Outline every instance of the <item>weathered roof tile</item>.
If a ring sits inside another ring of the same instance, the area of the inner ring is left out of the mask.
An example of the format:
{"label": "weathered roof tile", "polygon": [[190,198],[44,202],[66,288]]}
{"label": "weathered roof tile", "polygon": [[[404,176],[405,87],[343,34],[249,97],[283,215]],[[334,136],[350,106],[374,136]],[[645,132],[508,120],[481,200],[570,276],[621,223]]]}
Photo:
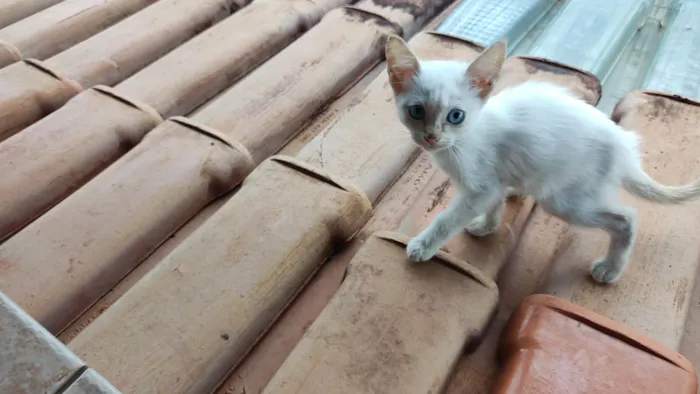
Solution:
{"label": "weathered roof tile", "polygon": [[[14,359],[0,365],[0,385],[70,393],[211,392],[226,393],[277,392],[303,387],[302,391],[417,392],[444,388],[447,393],[479,393],[510,386],[513,366],[525,375],[518,383],[552,390],[588,375],[539,378],[511,356],[502,369],[494,358],[500,341],[510,350],[519,341],[501,334],[513,311],[518,311],[508,333],[528,331],[530,342],[567,331],[586,338],[575,350],[614,339],[616,355],[648,354],[629,344],[643,332],[700,363],[699,291],[690,292],[700,275],[694,235],[695,206],[653,207],[639,202],[640,234],[630,266],[619,283],[606,287],[590,284],[587,264],[606,244],[604,236],[571,228],[547,215],[528,198],[509,202],[500,231],[480,240],[461,233],[448,242],[449,260],[473,274],[471,279],[442,265],[407,263],[396,234],[370,235],[385,229],[415,235],[454,192],[446,176],[413,145],[397,119],[382,59],[385,36],[396,32],[411,40],[410,44],[422,57],[470,59],[485,45],[507,36],[512,57],[506,62],[496,90],[532,79],[562,84],[588,102],[605,109],[639,84],[648,90],[631,92],[616,106],[611,118],[644,135],[645,168],[664,183],[680,184],[697,176],[695,81],[699,64],[691,49],[698,32],[688,24],[696,13],[695,0],[567,0],[462,0],[255,0],[102,0],[0,0],[0,68],[0,89],[0,239],[9,238],[0,245],[0,290],[22,307],[0,309],[0,318],[17,322],[0,326],[0,341]],[[686,392],[697,384],[687,360],[654,341],[655,353],[682,363],[659,364],[647,357],[654,370],[634,381],[640,385],[664,368]],[[566,346],[543,339],[533,353],[540,368],[579,372],[582,365],[567,358]],[[36,345],[45,348],[32,368],[65,372],[27,381],[25,360],[37,360]],[[517,316],[553,311],[554,301],[560,308],[552,316],[519,324]],[[28,313],[86,358],[86,364],[50,335]],[[489,277],[498,279],[499,307],[487,326],[498,293]],[[541,296],[520,301],[539,290],[563,297]],[[425,310],[426,291],[439,300]],[[391,336],[373,336],[378,323]],[[587,371],[602,372],[594,362]],[[23,343],[13,341],[20,329]]]}

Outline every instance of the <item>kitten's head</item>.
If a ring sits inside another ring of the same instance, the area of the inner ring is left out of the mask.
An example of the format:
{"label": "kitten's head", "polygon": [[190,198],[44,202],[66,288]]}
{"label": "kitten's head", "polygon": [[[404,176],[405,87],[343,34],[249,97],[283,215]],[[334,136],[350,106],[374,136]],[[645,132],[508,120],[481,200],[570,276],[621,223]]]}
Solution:
{"label": "kitten's head", "polygon": [[451,147],[459,135],[466,132],[487,99],[500,72],[506,51],[506,43],[505,39],[494,44],[483,52],[470,64],[454,61],[439,60],[421,61],[417,58],[402,39],[397,36],[392,36],[387,40],[386,49],[387,68],[400,119],[410,131],[413,139],[417,144],[429,151],[435,151]]}

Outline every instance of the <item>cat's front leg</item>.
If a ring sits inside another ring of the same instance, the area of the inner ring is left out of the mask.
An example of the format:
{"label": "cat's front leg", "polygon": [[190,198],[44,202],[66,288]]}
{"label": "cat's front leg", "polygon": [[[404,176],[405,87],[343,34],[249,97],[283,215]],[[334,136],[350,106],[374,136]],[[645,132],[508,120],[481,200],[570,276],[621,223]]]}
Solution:
{"label": "cat's front leg", "polygon": [[478,216],[469,223],[466,227],[467,232],[472,235],[478,237],[486,236],[492,234],[497,231],[500,226],[502,214],[505,206],[505,201],[502,200],[484,213]]}
{"label": "cat's front leg", "polygon": [[520,194],[518,190],[512,187],[506,187],[501,189],[500,194],[500,198],[497,200],[493,200],[491,205],[486,207],[482,214],[479,215],[475,218],[466,226],[466,230],[471,236],[482,237],[495,233],[500,226],[503,212],[506,204],[506,200],[511,197],[520,196]]}
{"label": "cat's front leg", "polygon": [[519,189],[515,187],[510,186],[506,186],[504,194],[505,194],[505,199],[509,199],[512,197],[519,197],[523,195],[522,191]]}
{"label": "cat's front leg", "polygon": [[407,245],[406,251],[409,258],[414,261],[425,261],[430,259],[436,254],[440,247],[446,243],[448,239],[467,225],[481,212],[483,207],[488,207],[494,204],[501,195],[498,193],[485,193],[471,196],[461,193],[454,197],[449,206],[435,217],[428,226],[417,236],[409,241]]}
{"label": "cat's front leg", "polygon": [[423,237],[419,236],[415,237],[408,242],[406,249],[407,256],[412,260],[418,262],[426,261],[433,257],[437,252],[439,248],[435,248],[434,245],[425,235]]}

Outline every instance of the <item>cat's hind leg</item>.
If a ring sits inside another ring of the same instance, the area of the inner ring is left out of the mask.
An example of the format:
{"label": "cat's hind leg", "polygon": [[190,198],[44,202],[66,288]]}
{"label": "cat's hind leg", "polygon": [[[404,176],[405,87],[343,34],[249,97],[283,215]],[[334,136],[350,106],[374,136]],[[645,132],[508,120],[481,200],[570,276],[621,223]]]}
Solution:
{"label": "cat's hind leg", "polygon": [[615,282],[619,278],[627,263],[635,240],[636,228],[636,212],[630,207],[599,204],[542,204],[544,209],[574,225],[599,228],[603,229],[610,234],[610,243],[606,254],[591,263],[591,277],[600,284]]}
{"label": "cat's hind leg", "polygon": [[636,218],[636,214],[633,209],[626,207],[621,207],[617,209],[600,212],[594,220],[601,223],[602,227],[607,230],[611,237],[609,247],[606,254],[591,264],[591,274],[594,280],[599,283],[610,283],[616,281],[620,276],[625,267],[628,262],[630,253],[635,240],[636,230],[635,226]]}

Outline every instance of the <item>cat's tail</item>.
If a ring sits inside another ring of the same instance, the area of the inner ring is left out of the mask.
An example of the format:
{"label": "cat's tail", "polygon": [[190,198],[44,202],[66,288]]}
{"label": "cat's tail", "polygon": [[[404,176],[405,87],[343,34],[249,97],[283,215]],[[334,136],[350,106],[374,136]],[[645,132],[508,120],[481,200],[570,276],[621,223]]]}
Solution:
{"label": "cat's tail", "polygon": [[653,179],[642,169],[638,167],[622,178],[622,186],[630,193],[640,198],[661,204],[678,204],[695,199],[700,198],[700,178],[697,179],[687,184],[678,186],[671,186],[662,184]]}

